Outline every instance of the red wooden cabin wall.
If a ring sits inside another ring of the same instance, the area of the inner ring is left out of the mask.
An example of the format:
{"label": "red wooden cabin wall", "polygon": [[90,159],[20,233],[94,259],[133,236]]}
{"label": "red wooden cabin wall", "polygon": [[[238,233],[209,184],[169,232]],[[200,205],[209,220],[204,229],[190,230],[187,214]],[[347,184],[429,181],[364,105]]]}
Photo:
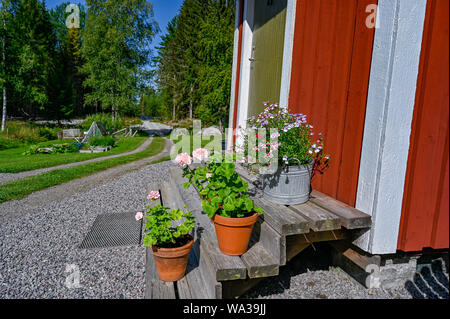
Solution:
{"label": "red wooden cabin wall", "polygon": [[316,175],[313,184],[314,188],[352,206],[355,206],[366,105],[374,35],[374,29],[366,26],[367,13],[365,8],[370,4],[377,4],[376,0],[297,0],[295,29],[292,58],[292,67],[289,106],[294,112],[306,114],[316,133],[323,133],[325,140],[325,152],[331,155],[330,168],[322,175]]}
{"label": "red wooden cabin wall", "polygon": [[409,251],[419,251],[426,247],[437,249],[449,248],[449,0],[428,0],[426,12],[415,104],[412,126],[411,139],[404,191],[403,203],[398,245],[398,250]]}

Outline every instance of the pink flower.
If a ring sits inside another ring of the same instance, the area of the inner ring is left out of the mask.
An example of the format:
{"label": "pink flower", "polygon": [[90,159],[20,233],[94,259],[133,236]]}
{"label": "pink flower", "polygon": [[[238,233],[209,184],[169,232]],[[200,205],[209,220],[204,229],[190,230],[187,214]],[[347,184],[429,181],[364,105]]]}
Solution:
{"label": "pink flower", "polygon": [[186,167],[184,166],[189,165],[192,163],[192,158],[189,154],[185,153],[181,153],[176,156],[175,161],[176,162],[182,167]]}
{"label": "pink flower", "polygon": [[275,151],[279,149],[277,148],[282,144],[280,143],[272,143],[271,146],[271,150]]}
{"label": "pink flower", "polygon": [[158,191],[151,191],[147,197],[148,200],[159,199],[160,197],[160,195]]}
{"label": "pink flower", "polygon": [[141,212],[137,212],[135,216],[135,218],[137,221],[142,219],[143,217],[143,213]]}
{"label": "pink flower", "polygon": [[206,175],[206,179],[207,177],[208,179],[212,177],[212,174],[211,173],[207,173]]}
{"label": "pink flower", "polygon": [[274,138],[280,137],[279,136],[281,135],[277,132],[273,133],[271,135],[272,140]]}
{"label": "pink flower", "polygon": [[273,158],[273,155],[271,150],[270,152],[265,154],[265,158]]}
{"label": "pink flower", "polygon": [[208,158],[209,154],[209,151],[207,149],[201,148],[199,148],[193,151],[193,158],[200,161],[204,161]]}

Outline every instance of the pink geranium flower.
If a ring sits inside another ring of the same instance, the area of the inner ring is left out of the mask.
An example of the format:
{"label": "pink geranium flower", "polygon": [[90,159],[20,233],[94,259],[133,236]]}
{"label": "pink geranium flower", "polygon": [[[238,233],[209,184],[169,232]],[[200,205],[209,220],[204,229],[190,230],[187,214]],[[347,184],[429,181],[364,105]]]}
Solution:
{"label": "pink geranium flower", "polygon": [[143,213],[141,212],[137,212],[135,216],[135,218],[137,221],[142,219],[143,217]]}
{"label": "pink geranium flower", "polygon": [[207,173],[206,175],[206,179],[207,177],[208,179],[212,177],[212,174],[211,173]]}
{"label": "pink geranium flower", "polygon": [[193,151],[193,158],[200,161],[205,161],[209,156],[209,151],[207,149],[201,148],[199,148]]}
{"label": "pink geranium flower", "polygon": [[186,167],[184,166],[189,165],[192,163],[192,158],[189,154],[185,153],[181,153],[176,156],[175,161],[176,162],[182,167]]}
{"label": "pink geranium flower", "polygon": [[147,197],[148,201],[149,200],[159,199],[160,197],[160,195],[158,191],[151,191]]}

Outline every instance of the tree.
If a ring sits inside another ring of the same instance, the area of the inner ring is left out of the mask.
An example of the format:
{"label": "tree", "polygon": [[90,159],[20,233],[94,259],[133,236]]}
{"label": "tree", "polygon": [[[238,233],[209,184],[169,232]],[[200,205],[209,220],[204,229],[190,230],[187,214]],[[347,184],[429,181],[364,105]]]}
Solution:
{"label": "tree", "polygon": [[219,0],[185,0],[179,13],[169,24],[167,28],[168,33],[163,37],[155,60],[157,71],[157,83],[159,91],[163,96],[164,108],[168,109],[168,105],[171,105],[172,113],[172,120],[195,116],[200,119],[206,124],[218,124],[222,129],[227,121],[229,100],[230,96],[234,25],[234,6],[227,1]]}
{"label": "tree", "polygon": [[16,95],[16,103],[19,104],[19,109],[23,114],[31,117],[35,117],[39,111],[44,109],[49,100],[49,85],[51,76],[54,71],[55,36],[47,9],[46,11],[45,4],[36,0],[20,0],[14,11],[14,17],[11,21],[10,26],[11,33],[10,50],[13,52],[11,58],[14,59],[14,69],[10,78]]}
{"label": "tree", "polygon": [[111,109],[114,119],[120,112],[137,106],[137,100],[150,75],[145,67],[149,61],[150,53],[150,42],[159,28],[153,18],[153,7],[151,3],[145,0],[87,0],[88,10],[82,48],[85,61],[82,67],[82,71],[86,76],[83,85],[93,90],[85,95],[85,104],[90,105],[99,104],[102,109]]}
{"label": "tree", "polygon": [[81,52],[81,35],[83,31],[85,23],[85,10],[83,5],[79,4],[76,11],[79,15],[79,28],[75,25],[68,25],[68,19],[72,13],[70,9],[74,10],[73,6],[71,7],[69,1],[59,5],[50,12],[52,22],[56,36],[55,71],[52,77],[52,82],[50,87],[51,95],[47,113],[58,119],[83,114],[83,97],[84,93],[82,83],[83,77],[79,69],[81,68],[83,59]]}

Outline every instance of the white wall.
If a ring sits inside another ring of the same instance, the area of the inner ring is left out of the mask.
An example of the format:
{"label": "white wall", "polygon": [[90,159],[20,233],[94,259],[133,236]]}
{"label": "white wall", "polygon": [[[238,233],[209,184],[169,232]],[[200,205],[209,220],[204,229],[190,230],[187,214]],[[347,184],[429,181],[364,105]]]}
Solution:
{"label": "white wall", "polygon": [[372,228],[362,234],[354,243],[365,251],[374,254],[387,254],[396,252],[402,205],[403,193],[410,138],[419,62],[426,5],[426,0],[378,0],[379,27],[375,32],[366,114],[357,193],[356,208],[371,215],[373,224]]}
{"label": "white wall", "polygon": [[288,106],[289,102],[290,83],[291,77],[292,61],[292,57],[294,37],[295,26],[296,10],[296,6],[297,0],[288,0],[287,5],[286,18],[285,35],[284,39],[285,39],[283,54],[282,74],[281,79],[280,100],[279,102],[281,106]]}
{"label": "white wall", "polygon": [[235,18],[234,42],[233,49],[232,77],[231,84],[230,105],[228,130],[226,148],[228,149],[233,142],[233,132],[232,127],[233,129],[234,110],[236,87],[238,58],[239,33],[239,27],[240,1],[236,1]]}

